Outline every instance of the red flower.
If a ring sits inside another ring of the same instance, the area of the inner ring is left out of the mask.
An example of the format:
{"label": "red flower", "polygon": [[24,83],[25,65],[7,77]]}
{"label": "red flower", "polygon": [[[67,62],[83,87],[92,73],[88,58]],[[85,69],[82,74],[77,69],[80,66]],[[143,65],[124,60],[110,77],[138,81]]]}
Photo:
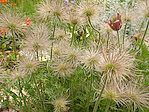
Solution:
{"label": "red flower", "polygon": [[117,12],[117,16],[110,19],[110,23],[106,21],[103,22],[110,24],[109,25],[113,30],[117,31],[121,29],[122,25],[121,15],[118,13]]}
{"label": "red flower", "polygon": [[29,26],[31,25],[31,22],[26,22],[26,25]]}
{"label": "red flower", "polygon": [[8,3],[8,1],[2,0],[0,0],[2,4],[3,3]]}
{"label": "red flower", "polygon": [[0,32],[0,33],[4,34],[8,33],[8,30],[4,29],[3,28]]}
{"label": "red flower", "polygon": [[28,18],[27,19],[26,17],[26,22],[28,22],[32,20]]}
{"label": "red flower", "polygon": [[29,26],[31,25],[31,19],[27,18],[26,19],[26,25]]}
{"label": "red flower", "polygon": [[11,3],[12,5],[17,6],[17,4]]}

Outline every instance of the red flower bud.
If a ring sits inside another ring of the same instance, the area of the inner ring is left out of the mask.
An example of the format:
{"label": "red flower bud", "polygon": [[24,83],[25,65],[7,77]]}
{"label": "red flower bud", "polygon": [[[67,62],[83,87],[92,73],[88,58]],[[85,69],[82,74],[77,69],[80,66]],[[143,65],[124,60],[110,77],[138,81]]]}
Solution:
{"label": "red flower bud", "polygon": [[109,25],[113,30],[117,31],[121,29],[122,25],[121,15],[118,13],[117,12],[117,16],[110,19],[110,23],[105,21],[104,22],[109,24]]}
{"label": "red flower bud", "polygon": [[12,5],[17,6],[17,4],[13,3],[11,3]]}

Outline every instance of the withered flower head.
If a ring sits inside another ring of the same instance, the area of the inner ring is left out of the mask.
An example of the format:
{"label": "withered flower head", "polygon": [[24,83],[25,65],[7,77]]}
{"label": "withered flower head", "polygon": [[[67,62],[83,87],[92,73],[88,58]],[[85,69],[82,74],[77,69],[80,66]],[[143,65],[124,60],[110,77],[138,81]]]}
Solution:
{"label": "withered flower head", "polygon": [[122,25],[121,15],[118,13],[117,12],[117,16],[115,16],[110,19],[110,23],[105,21],[105,23],[108,23],[111,28],[115,31],[117,31],[121,29]]}

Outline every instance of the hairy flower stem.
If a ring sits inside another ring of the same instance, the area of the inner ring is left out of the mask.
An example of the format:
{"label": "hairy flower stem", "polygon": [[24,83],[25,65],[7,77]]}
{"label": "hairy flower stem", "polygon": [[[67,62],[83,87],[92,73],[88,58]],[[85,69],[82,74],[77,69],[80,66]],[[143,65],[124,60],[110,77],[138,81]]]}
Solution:
{"label": "hairy flower stem", "polygon": [[[56,26],[56,21],[54,20],[53,26],[54,24],[53,28],[53,32],[52,39],[54,39]],[[50,59],[52,60],[53,48],[53,43],[52,41],[51,52]]]}
{"label": "hairy flower stem", "polygon": [[16,59],[17,56],[16,55],[16,47],[15,36],[13,34],[13,49],[15,57],[15,61]]}
{"label": "hairy flower stem", "polygon": [[108,112],[109,106],[110,108],[111,101],[112,100],[108,101],[105,111],[106,112]]}
{"label": "hairy flower stem", "polygon": [[39,53],[37,49],[36,52],[37,60],[39,60]]}
{"label": "hairy flower stem", "polygon": [[73,45],[74,41],[74,36],[75,28],[75,24],[72,29],[72,34],[71,41],[71,45]]}
{"label": "hairy flower stem", "polygon": [[54,43],[52,41],[51,49],[50,60],[52,60],[52,56],[53,50],[53,45]]}
{"label": "hairy flower stem", "polygon": [[124,40],[126,32],[127,24],[126,22],[123,35],[123,48],[124,46]]}
{"label": "hairy flower stem", "polygon": [[107,33],[107,38],[108,36],[107,41],[107,48],[109,48],[109,33]]}
{"label": "hairy flower stem", "polygon": [[141,30],[143,26],[145,19],[146,18],[144,18],[141,24],[138,32],[140,33]]}
{"label": "hairy flower stem", "polygon": [[98,107],[100,103],[100,100],[104,90],[107,80],[107,73],[104,81],[104,84],[100,93],[94,107],[93,112],[97,112]]}
{"label": "hairy flower stem", "polygon": [[[88,17],[88,21],[91,28],[93,28],[93,31],[94,29],[97,33],[98,31],[99,36],[99,40],[100,38],[100,34],[99,30],[98,30],[95,28],[93,26],[91,22],[90,17]],[[100,40],[99,41],[100,43]]]}
{"label": "hairy flower stem", "polygon": [[54,38],[55,34],[56,24],[55,18],[54,21],[53,26],[54,24],[53,29],[53,33],[52,37]]}
{"label": "hairy flower stem", "polygon": [[120,46],[120,42],[119,35],[119,31],[117,31],[118,43],[119,48]]}
{"label": "hairy flower stem", "polygon": [[37,84],[37,82],[35,78],[34,74],[32,74],[32,77],[35,84],[36,90],[39,98],[40,106],[41,104],[41,109],[42,111],[40,112],[45,112],[44,102],[43,101],[42,96],[40,92],[39,88]]}
{"label": "hairy flower stem", "polygon": [[91,70],[90,74],[91,72],[90,83],[90,89],[88,98],[87,103],[87,112],[89,112],[89,105],[91,94],[92,90],[93,78],[93,70]]}
{"label": "hairy flower stem", "polygon": [[147,23],[146,29],[143,36],[139,49],[140,50],[144,41],[144,39],[146,35],[148,29],[149,23],[149,19]]}

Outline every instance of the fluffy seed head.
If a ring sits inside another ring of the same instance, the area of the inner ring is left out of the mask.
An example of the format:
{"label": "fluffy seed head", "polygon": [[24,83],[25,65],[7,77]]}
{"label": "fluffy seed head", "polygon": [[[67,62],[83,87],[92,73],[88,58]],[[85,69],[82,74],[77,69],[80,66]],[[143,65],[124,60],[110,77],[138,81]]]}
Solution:
{"label": "fluffy seed head", "polygon": [[135,58],[129,54],[129,51],[123,50],[123,51],[119,49],[113,49],[108,52],[104,50],[102,50],[102,55],[100,59],[100,66],[99,71],[104,71],[104,73],[102,77],[103,78],[107,75],[107,81],[109,82],[113,81],[116,85],[119,82],[121,82],[125,80],[127,80],[127,78],[132,78],[130,77],[134,76],[131,69],[135,68],[134,67],[134,64]]}
{"label": "fluffy seed head", "polygon": [[88,20],[88,16],[90,18],[92,22],[95,22],[97,20],[102,8],[98,5],[96,4],[98,3],[90,2],[92,3],[85,1],[84,0],[81,4],[81,6],[79,6],[77,10],[78,10],[78,14],[81,20],[82,21],[87,22]]}
{"label": "fluffy seed head", "polygon": [[56,36],[57,41],[66,40],[68,40],[68,34],[65,33],[64,29],[58,29],[57,27],[55,34],[55,38]]}
{"label": "fluffy seed head", "polygon": [[79,16],[77,14],[76,10],[72,10],[72,12],[71,10],[67,16],[66,21],[67,23],[71,23],[73,26],[79,24],[80,24],[81,21],[80,20]]}
{"label": "fluffy seed head", "polygon": [[65,54],[65,59],[71,63],[75,66],[77,66],[79,64],[79,60],[81,56],[82,52],[81,54],[81,49],[77,48],[76,48],[71,47],[67,49],[64,54]]}
{"label": "fluffy seed head", "polygon": [[46,20],[49,16],[51,18],[52,17],[61,18],[62,20],[65,16],[65,10],[63,2],[60,0],[54,1],[44,0],[46,1],[42,1],[38,6],[38,11],[40,15],[41,19],[42,18]]}
{"label": "fluffy seed head", "polygon": [[112,84],[109,84],[109,86],[108,84],[104,90],[102,97],[105,99],[109,99],[111,101],[112,100],[116,102],[117,104],[121,104],[122,105],[126,104],[126,101],[123,96],[123,89],[125,88],[122,88],[118,89],[117,87]]}
{"label": "fluffy seed head", "polygon": [[35,59],[34,55],[33,57],[23,57],[23,59],[19,61],[18,65],[17,66],[18,71],[19,70],[26,75],[30,75],[37,70],[40,66],[40,62],[36,60]]}
{"label": "fluffy seed head", "polygon": [[11,77],[11,79],[17,81],[15,80],[22,79],[25,75],[25,73],[20,70],[15,69],[15,71],[14,69],[11,73],[10,79]]}
{"label": "fluffy seed head", "polygon": [[36,52],[39,51],[44,51],[48,49],[49,47],[50,49],[51,43],[49,39],[49,32],[47,27],[43,24],[44,25],[35,26],[34,30],[30,33],[26,35],[28,36],[27,37],[26,39],[23,43],[23,45],[25,48],[26,49],[30,51]]}
{"label": "fluffy seed head", "polygon": [[54,62],[53,66],[53,70],[55,73],[55,75],[58,75],[60,77],[64,77],[68,76],[73,73],[72,64],[69,63],[61,60],[61,61]]}
{"label": "fluffy seed head", "polygon": [[3,29],[8,30],[8,34],[12,35],[10,36],[14,35],[12,36],[17,35],[18,37],[19,34],[23,34],[22,28],[23,29],[27,28],[25,27],[27,26],[23,26],[24,22],[24,21],[20,16],[19,14],[16,14],[12,12],[5,12],[1,11],[3,12],[0,14],[0,27]]}
{"label": "fluffy seed head", "polygon": [[83,55],[83,57],[82,55],[80,59],[81,63],[83,63],[85,67],[85,68],[89,68],[91,70],[96,69],[99,65],[100,58],[99,53],[98,51],[94,51],[93,49],[89,50],[85,50],[85,51]]}
{"label": "fluffy seed head", "polygon": [[43,20],[47,20],[51,15],[50,11],[51,12],[50,6],[49,8],[50,4],[50,1],[48,0],[44,0],[46,1],[43,1],[39,4],[37,6],[38,8],[37,9],[39,13],[39,17],[43,19]]}
{"label": "fluffy seed head", "polygon": [[141,105],[142,106],[149,108],[149,93],[145,90],[147,89],[142,89],[142,87],[138,85],[135,83],[135,84],[132,82],[131,82],[127,84],[125,88],[125,97],[126,97],[128,102],[132,104],[133,103],[134,103],[135,108],[140,107],[142,109]]}
{"label": "fluffy seed head", "polygon": [[144,18],[149,18],[149,4],[147,4],[143,2],[142,4],[141,2],[139,9],[141,11],[141,15],[142,13]]}
{"label": "fluffy seed head", "polygon": [[68,111],[69,108],[67,106],[69,103],[69,101],[67,101],[67,98],[61,97],[57,98],[55,98],[52,103],[54,106],[54,112]]}

